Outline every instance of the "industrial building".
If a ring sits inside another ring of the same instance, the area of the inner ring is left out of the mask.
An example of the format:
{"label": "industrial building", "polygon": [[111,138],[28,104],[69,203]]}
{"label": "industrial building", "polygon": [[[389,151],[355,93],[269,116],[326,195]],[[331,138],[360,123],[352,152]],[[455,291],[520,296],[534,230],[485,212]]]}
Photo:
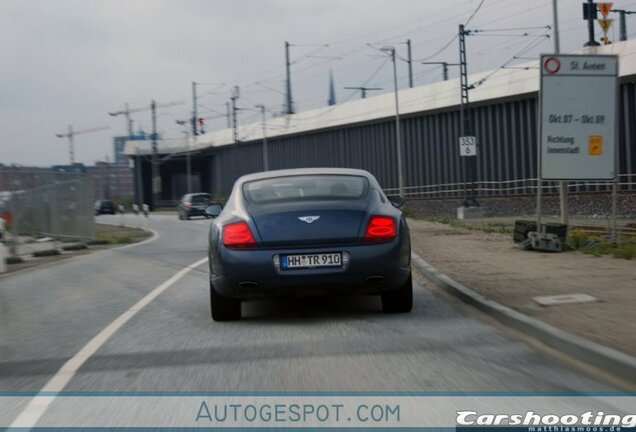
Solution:
{"label": "industrial building", "polygon": [[[280,117],[267,119],[267,146],[269,169],[304,167],[346,167],[366,169],[375,175],[383,188],[394,192],[398,185],[396,153],[395,101],[393,92]],[[504,69],[469,75],[469,83],[484,82],[470,91],[470,116],[473,134],[478,140],[476,191],[480,196],[526,194],[536,192],[539,76],[538,60],[514,69]],[[398,91],[406,197],[461,197],[464,193],[465,170],[458,150],[460,86],[458,80],[450,80]],[[161,179],[161,205],[173,204],[187,189],[185,154],[190,153],[193,178],[193,191],[208,191],[219,197],[228,196],[234,181],[241,175],[263,170],[264,145],[261,122],[238,126],[239,143],[235,143],[232,129],[214,131],[198,136],[194,142],[162,140],[158,142],[159,168]],[[595,49],[598,54],[618,54],[620,67],[618,152],[620,189],[635,189],[636,182],[636,41],[626,41]],[[128,141],[124,152],[135,161],[136,196],[139,202],[152,203],[151,174],[151,143],[147,141]],[[608,184],[580,183],[570,185],[570,191],[607,190]]]}

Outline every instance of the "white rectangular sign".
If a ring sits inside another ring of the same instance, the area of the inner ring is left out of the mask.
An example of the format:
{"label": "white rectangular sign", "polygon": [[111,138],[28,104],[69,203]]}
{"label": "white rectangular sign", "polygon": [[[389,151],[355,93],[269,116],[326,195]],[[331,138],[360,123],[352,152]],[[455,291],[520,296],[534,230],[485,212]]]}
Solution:
{"label": "white rectangular sign", "polygon": [[609,180],[615,177],[616,164],[615,157],[617,121],[618,57],[613,55],[554,55],[546,54],[541,56],[541,85],[540,89],[541,111],[540,155],[541,159],[541,178],[549,180]]}
{"label": "white rectangular sign", "polygon": [[459,141],[460,155],[465,157],[470,156],[476,156],[477,152],[477,142],[476,137],[472,136],[465,136],[463,137],[459,137]]}

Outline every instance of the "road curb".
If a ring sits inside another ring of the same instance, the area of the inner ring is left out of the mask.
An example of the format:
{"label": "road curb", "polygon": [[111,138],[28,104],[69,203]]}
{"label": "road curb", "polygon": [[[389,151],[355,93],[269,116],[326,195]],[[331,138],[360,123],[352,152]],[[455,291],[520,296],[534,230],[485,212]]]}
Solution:
{"label": "road curb", "polygon": [[474,306],[481,311],[491,316],[501,323],[527,334],[539,340],[554,349],[579,360],[600,368],[607,373],[631,382],[636,382],[636,358],[629,355],[564,331],[502,305],[479,294],[447,276],[414,253],[412,257],[413,265],[429,279],[447,291],[465,302]]}

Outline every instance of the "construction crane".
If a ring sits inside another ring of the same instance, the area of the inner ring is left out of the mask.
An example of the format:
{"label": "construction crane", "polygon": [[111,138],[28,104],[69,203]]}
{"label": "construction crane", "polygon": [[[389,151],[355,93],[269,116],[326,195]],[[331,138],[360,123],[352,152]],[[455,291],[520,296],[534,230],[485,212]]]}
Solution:
{"label": "construction crane", "polygon": [[72,125],[68,125],[68,133],[56,133],[55,135],[60,138],[68,137],[69,145],[69,153],[70,161],[71,165],[75,163],[74,144],[74,136],[76,135],[94,132],[110,129],[109,126],[98,127],[79,130],[73,130]]}
{"label": "construction crane", "polygon": [[[124,115],[126,122],[126,126],[128,130],[128,135],[133,137],[133,124],[130,115],[132,113],[147,111],[151,110],[150,106],[143,107],[130,109],[128,103],[125,104],[124,110],[117,111],[107,113],[111,116],[115,116]],[[179,105],[183,104],[185,102],[180,101],[178,102],[173,102],[160,104],[156,104],[156,108],[161,108]]]}

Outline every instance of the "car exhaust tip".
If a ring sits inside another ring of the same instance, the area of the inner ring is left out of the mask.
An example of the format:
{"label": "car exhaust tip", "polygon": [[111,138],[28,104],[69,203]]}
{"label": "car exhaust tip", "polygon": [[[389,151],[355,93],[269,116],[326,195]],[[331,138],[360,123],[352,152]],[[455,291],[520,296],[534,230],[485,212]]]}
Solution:
{"label": "car exhaust tip", "polygon": [[380,275],[374,275],[370,276],[367,276],[365,279],[366,282],[369,283],[375,284],[384,282],[385,278],[384,276]]}
{"label": "car exhaust tip", "polygon": [[243,281],[238,283],[239,288],[246,289],[255,289],[259,288],[259,283],[252,281]]}

